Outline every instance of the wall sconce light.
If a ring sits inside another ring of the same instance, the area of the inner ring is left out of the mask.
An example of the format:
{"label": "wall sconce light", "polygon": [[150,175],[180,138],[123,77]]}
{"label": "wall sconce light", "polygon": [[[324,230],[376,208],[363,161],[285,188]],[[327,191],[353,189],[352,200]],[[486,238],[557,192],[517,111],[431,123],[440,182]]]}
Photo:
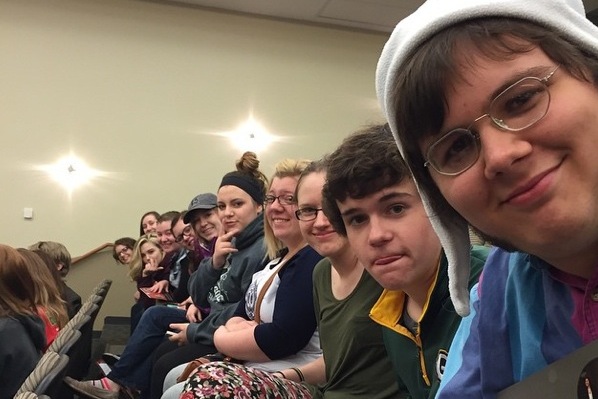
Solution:
{"label": "wall sconce light", "polygon": [[58,160],[56,163],[44,166],[42,169],[54,180],[64,187],[70,193],[77,188],[90,182],[93,178],[97,176],[98,172],[90,168],[79,158],[71,154]]}
{"label": "wall sconce light", "polygon": [[272,142],[274,138],[261,124],[251,117],[247,121],[243,122],[237,129],[230,133],[230,138],[234,146],[235,146],[242,151],[249,151],[258,152],[266,149]]}

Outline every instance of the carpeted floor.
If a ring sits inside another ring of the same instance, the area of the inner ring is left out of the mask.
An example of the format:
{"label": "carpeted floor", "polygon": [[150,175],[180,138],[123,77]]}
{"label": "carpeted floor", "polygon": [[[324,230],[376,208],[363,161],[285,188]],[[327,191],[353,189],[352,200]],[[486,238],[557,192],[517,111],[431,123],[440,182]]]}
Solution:
{"label": "carpeted floor", "polygon": [[[130,335],[130,319],[127,317],[121,317],[107,316],[104,320],[104,326],[102,331],[94,331],[94,337],[92,343],[92,359],[98,360],[101,359],[101,355],[106,352],[112,353],[118,355],[122,353]],[[100,371],[98,367],[93,365],[92,361],[88,377],[92,379],[97,378]]]}
{"label": "carpeted floor", "polygon": [[120,317],[106,316],[104,323],[104,327],[101,333],[99,340],[101,343],[105,344],[104,352],[108,352],[118,354],[122,353],[122,350],[126,344],[130,334],[130,318],[126,317]]}

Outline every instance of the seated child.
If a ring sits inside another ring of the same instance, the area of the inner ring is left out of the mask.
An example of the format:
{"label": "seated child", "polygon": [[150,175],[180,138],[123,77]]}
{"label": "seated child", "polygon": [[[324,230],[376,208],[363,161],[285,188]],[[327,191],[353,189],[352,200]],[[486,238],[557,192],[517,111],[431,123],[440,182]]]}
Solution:
{"label": "seated child", "polygon": [[[371,311],[370,317],[382,326],[385,344],[394,368],[402,395],[415,399],[434,398],[440,382],[450,345],[461,319],[455,311],[449,295],[449,278],[446,258],[439,239],[430,223],[410,173],[394,143],[394,139],[387,125],[377,125],[351,135],[330,155],[324,195],[324,208],[336,230],[347,237],[353,250],[366,269],[385,289]],[[472,251],[469,287],[476,283],[488,252],[486,247],[475,247]]]}

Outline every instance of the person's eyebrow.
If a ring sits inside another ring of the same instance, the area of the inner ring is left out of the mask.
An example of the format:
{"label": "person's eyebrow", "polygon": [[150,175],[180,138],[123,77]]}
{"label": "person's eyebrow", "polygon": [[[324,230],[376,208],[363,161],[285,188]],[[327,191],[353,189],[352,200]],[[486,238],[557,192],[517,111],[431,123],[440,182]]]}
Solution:
{"label": "person's eyebrow", "polygon": [[[405,192],[401,192],[393,191],[378,198],[377,203],[382,203],[391,200],[406,198],[412,197],[412,194]],[[354,214],[362,212],[361,208],[357,207],[353,207],[355,208],[350,208],[341,213],[341,217],[345,217],[350,216]]]}
{"label": "person's eyebrow", "polygon": [[356,207],[352,208],[350,208],[341,213],[341,217],[345,218],[361,212],[361,209]]}
{"label": "person's eyebrow", "polygon": [[319,208],[316,206],[312,203],[308,202],[304,202],[297,205],[299,209],[306,208]]}
{"label": "person's eyebrow", "polygon": [[496,97],[507,89],[512,85],[518,81],[524,78],[531,77],[536,77],[540,78],[543,77],[543,74],[548,73],[550,66],[534,66],[518,72],[497,88],[488,96],[487,101],[489,105]]}
{"label": "person's eyebrow", "polygon": [[[551,66],[534,66],[518,72],[490,93],[487,97],[483,109],[487,111],[490,105],[495,98],[516,82],[527,77],[542,77],[550,71]],[[457,123],[457,124],[445,127],[435,134],[429,136],[433,138],[437,138],[442,137],[452,130],[466,126],[462,123]]]}

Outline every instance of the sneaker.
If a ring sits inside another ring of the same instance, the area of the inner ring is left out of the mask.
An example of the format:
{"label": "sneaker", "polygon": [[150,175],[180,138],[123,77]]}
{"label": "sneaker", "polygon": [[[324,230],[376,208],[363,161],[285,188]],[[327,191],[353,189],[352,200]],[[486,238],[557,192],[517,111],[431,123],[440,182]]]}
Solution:
{"label": "sneaker", "polygon": [[129,388],[125,387],[121,387],[119,399],[139,399],[140,397],[140,392],[134,389]]}
{"label": "sneaker", "polygon": [[112,368],[117,361],[120,360],[120,356],[112,353],[103,353],[102,355],[102,359],[106,364]]}
{"label": "sneaker", "polygon": [[77,393],[87,398],[98,399],[119,399],[119,390],[113,391],[114,387],[119,387],[115,384],[110,382],[110,380],[106,378],[99,380],[79,381],[67,376],[64,378],[64,382]]}
{"label": "sneaker", "polygon": [[102,374],[105,378],[111,372],[112,368],[102,360],[100,360],[96,362],[97,366],[99,367],[102,372]]}

